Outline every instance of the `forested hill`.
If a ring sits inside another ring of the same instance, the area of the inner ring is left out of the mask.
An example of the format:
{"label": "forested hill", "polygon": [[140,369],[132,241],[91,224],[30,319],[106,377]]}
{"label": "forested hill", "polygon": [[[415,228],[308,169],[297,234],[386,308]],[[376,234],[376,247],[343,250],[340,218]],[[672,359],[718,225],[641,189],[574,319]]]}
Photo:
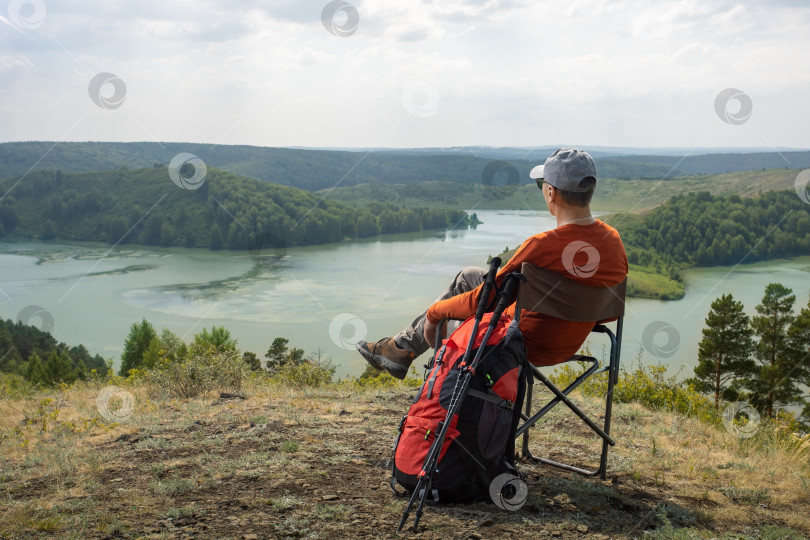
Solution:
{"label": "forested hill", "polygon": [[[504,161],[465,153],[460,149],[437,150],[433,152],[375,151],[371,152],[211,145],[185,143],[37,142],[0,143],[0,178],[20,176],[30,171],[60,170],[64,173],[146,168],[157,165],[166,166],[180,153],[191,153],[202,159],[208,167],[215,167],[234,174],[313,191],[364,184],[411,184],[428,181],[447,181],[501,185],[531,183],[527,173],[543,159],[533,152],[531,159],[511,158]],[[681,157],[637,155],[599,157],[596,161],[600,177],[620,179],[669,179],[692,174],[713,174],[734,171],[769,169],[801,169],[810,167],[810,152],[773,152],[740,154],[724,153]]]}
{"label": "forested hill", "polygon": [[[31,170],[60,170],[64,173],[151,167],[156,164],[167,166],[175,155],[185,152],[199,156],[208,166],[223,169],[235,174],[314,191],[334,187],[370,183],[400,184],[440,180],[479,183],[496,173],[493,183],[530,183],[528,172],[544,158],[499,160],[462,153],[458,150],[449,150],[445,153],[418,153],[374,151],[366,153],[355,151],[317,150],[180,143],[40,142],[0,143],[0,178],[20,176]],[[602,178],[636,179],[641,178],[672,178],[686,174],[668,157],[658,162],[643,156],[597,158],[597,167]],[[739,170],[731,160],[721,170]],[[759,163],[752,163],[750,168],[760,168]]]}
{"label": "forested hill", "polygon": [[461,210],[412,208],[401,209],[389,204],[373,203],[361,208],[351,208],[339,202],[323,200],[317,195],[303,190],[240,177],[221,170],[209,168],[204,182],[195,190],[184,189],[174,184],[165,166],[142,169],[68,174],[57,171],[32,172],[21,179],[13,178],[0,181],[0,193],[8,193],[0,202],[0,237],[7,235],[30,238],[76,240],[219,249],[278,250],[286,247],[327,243],[387,233],[406,232],[468,225],[467,214]]}
{"label": "forested hill", "polygon": [[756,198],[743,198],[738,195],[714,196],[707,192],[688,193],[676,196],[646,215],[616,215],[611,222],[620,232],[626,247],[629,263],[644,266],[656,266],[660,272],[675,267],[729,265],[783,257],[810,255],[810,207],[791,190],[767,192]]}
{"label": "forested hill", "polygon": [[[372,153],[366,155],[356,152],[256,147],[252,146],[214,146],[206,144],[166,143],[70,143],[28,142],[0,144],[0,178],[25,174],[36,163],[35,170],[60,170],[64,172],[79,172],[151,167],[157,164],[166,167],[177,154],[186,152],[198,156],[210,167],[222,169],[234,174],[313,191],[338,185],[345,186],[363,183],[404,183],[422,180],[452,180],[479,183],[482,171],[491,160],[461,155],[441,155],[419,156]],[[518,167],[527,182],[529,169],[535,164],[515,162],[514,166]]]}
{"label": "forested hill", "polygon": [[714,195],[707,191],[701,191],[678,194],[648,212],[640,214],[615,214],[606,219],[619,230],[626,248],[630,271],[628,286],[628,296],[667,299],[678,299],[684,296],[684,285],[679,271],[696,266],[736,265],[778,258],[810,255],[810,206],[792,189],[762,192],[758,197],[742,197],[738,194]]}
{"label": "forested hill", "polygon": [[[155,165],[168,165],[175,155],[185,152],[196,155],[209,166],[226,170],[234,174],[313,191],[335,187],[362,184],[409,184],[423,181],[446,180],[459,182],[504,184],[530,183],[529,171],[542,160],[511,159],[503,161],[455,152],[431,154],[411,154],[400,152],[369,152],[275,148],[247,146],[215,146],[204,144],[172,143],[123,143],[89,142],[83,143],[23,142],[0,144],[0,178],[23,175],[30,170],[60,170],[64,173],[151,167]],[[623,159],[597,160],[601,176],[617,178],[658,178],[678,176],[682,173],[671,165]]]}

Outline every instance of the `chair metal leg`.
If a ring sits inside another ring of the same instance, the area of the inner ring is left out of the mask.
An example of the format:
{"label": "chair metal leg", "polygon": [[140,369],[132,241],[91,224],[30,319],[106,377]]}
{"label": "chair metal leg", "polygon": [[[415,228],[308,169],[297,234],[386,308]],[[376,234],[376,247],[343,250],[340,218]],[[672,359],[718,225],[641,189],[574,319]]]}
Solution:
{"label": "chair metal leg", "polygon": [[[600,456],[599,467],[594,470],[588,470],[552,460],[544,458],[537,458],[529,454],[531,459],[538,462],[580,474],[587,477],[594,477],[599,476],[603,481],[606,477],[607,460],[610,438],[602,438],[602,447]],[[604,433],[609,435],[612,409],[612,396],[614,384],[614,374],[609,372],[608,391],[606,402],[605,414]]]}
{"label": "chair metal leg", "polygon": [[526,374],[527,380],[525,400],[526,401],[525,410],[525,414],[521,415],[525,423],[516,431],[516,439],[522,432],[523,438],[521,452],[521,456],[534,459],[529,450],[528,444],[529,440],[529,435],[528,431],[524,426],[533,424],[534,422],[529,423],[530,419],[529,416],[531,413],[531,406],[534,383],[533,366],[526,361]]}
{"label": "chair metal leg", "polygon": [[594,422],[575,404],[546,377],[541,372],[539,375],[540,380],[557,396],[557,399],[563,402],[567,406],[585,423],[603,439],[612,446],[615,445],[615,441]]}
{"label": "chair metal leg", "polygon": [[[620,317],[615,335],[601,324],[596,331],[606,334],[610,340],[611,346],[609,365],[600,370],[598,360],[587,358],[594,364],[563,390],[558,389],[536,366],[530,366],[526,400],[526,412],[520,415],[525,421],[517,431],[517,435],[523,435],[521,454],[525,458],[590,477],[598,476],[604,480],[606,476],[608,448],[616,443],[609,435],[612,410],[612,399],[614,387],[618,377],[620,342],[623,322]],[[528,429],[560,402],[564,403],[602,439],[602,447],[600,455],[599,466],[596,470],[589,470],[548,459],[533,456],[528,447]],[[605,407],[604,428],[599,427],[575,404],[566,396],[594,373],[608,372],[608,388]],[[531,401],[535,376],[556,396],[531,417]]]}
{"label": "chair metal leg", "polygon": [[[595,424],[572,402],[567,397],[567,395],[593,374],[598,371],[599,367],[597,359],[592,359],[593,365],[561,392],[536,366],[530,366],[531,371],[534,376],[542,382],[557,396],[549,402],[533,416],[527,419],[525,423],[517,430],[517,437],[525,432],[538,420],[548,412],[561,401],[574,411],[581,419],[604,438],[606,437],[602,430]],[[527,404],[526,415],[531,414],[530,405],[530,396],[527,396]]]}

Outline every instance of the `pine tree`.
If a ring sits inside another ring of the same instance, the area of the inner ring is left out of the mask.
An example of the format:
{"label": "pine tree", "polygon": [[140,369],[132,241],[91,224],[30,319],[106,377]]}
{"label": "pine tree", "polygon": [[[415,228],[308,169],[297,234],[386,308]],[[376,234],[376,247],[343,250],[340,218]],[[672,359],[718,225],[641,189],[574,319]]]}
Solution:
{"label": "pine tree", "polygon": [[734,300],[732,294],[724,294],[712,302],[710,311],[705,320],[706,326],[702,332],[703,337],[699,344],[698,363],[695,369],[695,377],[692,381],[700,391],[714,394],[715,406],[718,410],[721,395],[731,381],[750,374],[756,369],[756,363],[750,358],[753,348],[749,319],[743,311],[742,303]]}
{"label": "pine tree", "polygon": [[307,361],[304,357],[304,350],[294,347],[290,350],[288,347],[289,340],[285,338],[276,337],[265,355],[268,359],[266,363],[267,370],[272,374],[276,373],[286,365],[296,366],[304,363]]}
{"label": "pine tree", "polygon": [[778,283],[770,283],[766,288],[762,303],[756,306],[756,310],[759,315],[753,317],[751,325],[754,333],[759,339],[755,346],[755,358],[759,364],[758,369],[743,383],[751,392],[750,403],[768,418],[774,417],[775,406],[795,404],[801,401],[801,391],[798,385],[797,373],[792,357],[789,353],[788,329],[795,319],[792,311],[795,300],[792,290]]}
{"label": "pine tree", "polygon": [[34,351],[29,357],[25,377],[33,385],[37,385],[45,382],[45,372],[39,355]]}
{"label": "pine tree", "polygon": [[255,353],[247,351],[243,352],[243,360],[247,366],[251,371],[261,371],[262,367],[261,362]]}
{"label": "pine tree", "polygon": [[133,323],[125,343],[123,352],[121,357],[122,363],[118,374],[122,376],[127,376],[130,370],[141,366],[144,360],[144,355],[148,349],[151,342],[157,335],[151,324],[144,318],[141,323]]}
{"label": "pine tree", "polygon": [[[803,308],[788,329],[788,351],[794,371],[793,378],[798,379],[806,386],[810,386],[810,300],[807,307]],[[800,416],[806,421],[810,420],[810,404],[804,399],[801,400],[805,407]]]}
{"label": "pine tree", "polygon": [[68,384],[73,382],[77,379],[77,374],[70,359],[61,351],[53,349],[44,365],[44,381],[46,384],[53,385],[63,382]]}
{"label": "pine tree", "polygon": [[276,337],[269,348],[265,356],[268,360],[266,363],[267,370],[271,372],[271,373],[277,371],[283,363],[286,357],[288,350],[288,346],[289,340],[281,337]]}

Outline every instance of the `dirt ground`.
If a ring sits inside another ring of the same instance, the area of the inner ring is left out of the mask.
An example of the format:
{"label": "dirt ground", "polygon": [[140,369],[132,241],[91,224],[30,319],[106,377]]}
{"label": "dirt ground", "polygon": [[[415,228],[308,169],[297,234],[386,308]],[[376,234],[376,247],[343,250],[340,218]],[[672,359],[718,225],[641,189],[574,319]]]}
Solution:
{"label": "dirt ground", "polygon": [[[408,499],[395,497],[388,485],[390,471],[386,466],[399,422],[412,398],[410,390],[358,391],[332,389],[328,391],[281,391],[237,397],[216,397],[184,402],[155,403],[139,398],[138,412],[114,429],[82,435],[46,437],[22,453],[4,456],[2,471],[3,514],[0,518],[0,538],[57,537],[92,538],[392,538]],[[620,440],[611,457],[607,480],[587,479],[526,460],[517,463],[530,491],[524,508],[511,514],[490,503],[427,507],[417,532],[406,530],[401,538],[636,538],[651,533],[666,538],[685,527],[716,537],[731,530],[743,537],[763,537],[766,530],[782,531],[772,538],[802,538],[808,531],[799,514],[807,514],[808,502],[798,509],[774,496],[736,498],[723,491],[721,475],[734,465],[713,467],[716,477],[698,475],[686,485],[676,466],[659,457],[667,452],[663,439],[653,459],[647,439],[632,436],[641,426],[661,424],[663,418],[635,407],[616,408],[613,431]],[[599,444],[585,442],[587,433],[560,410],[533,437],[532,452],[588,465]],[[63,403],[62,416],[69,416],[70,403]]]}

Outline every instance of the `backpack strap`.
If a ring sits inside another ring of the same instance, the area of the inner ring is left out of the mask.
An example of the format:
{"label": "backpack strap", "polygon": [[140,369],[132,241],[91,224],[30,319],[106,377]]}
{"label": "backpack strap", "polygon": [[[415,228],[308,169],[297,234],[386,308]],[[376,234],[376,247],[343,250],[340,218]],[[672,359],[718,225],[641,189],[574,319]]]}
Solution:
{"label": "backpack strap", "polygon": [[[436,356],[436,359],[433,366],[432,374],[427,382],[427,389],[426,398],[431,399],[434,386],[435,382],[440,370],[443,363],[443,357],[445,353],[447,345],[444,345]],[[414,402],[415,404],[418,399],[415,399]]]}
{"label": "backpack strap", "polygon": [[473,389],[469,389],[467,393],[470,396],[486,401],[493,403],[505,409],[509,410],[513,410],[514,402],[504,399],[493,393],[486,393]]}
{"label": "backpack strap", "polygon": [[520,333],[519,322],[520,324],[520,313],[516,310],[515,316],[510,323],[507,330],[503,343],[505,347],[517,333]]}

